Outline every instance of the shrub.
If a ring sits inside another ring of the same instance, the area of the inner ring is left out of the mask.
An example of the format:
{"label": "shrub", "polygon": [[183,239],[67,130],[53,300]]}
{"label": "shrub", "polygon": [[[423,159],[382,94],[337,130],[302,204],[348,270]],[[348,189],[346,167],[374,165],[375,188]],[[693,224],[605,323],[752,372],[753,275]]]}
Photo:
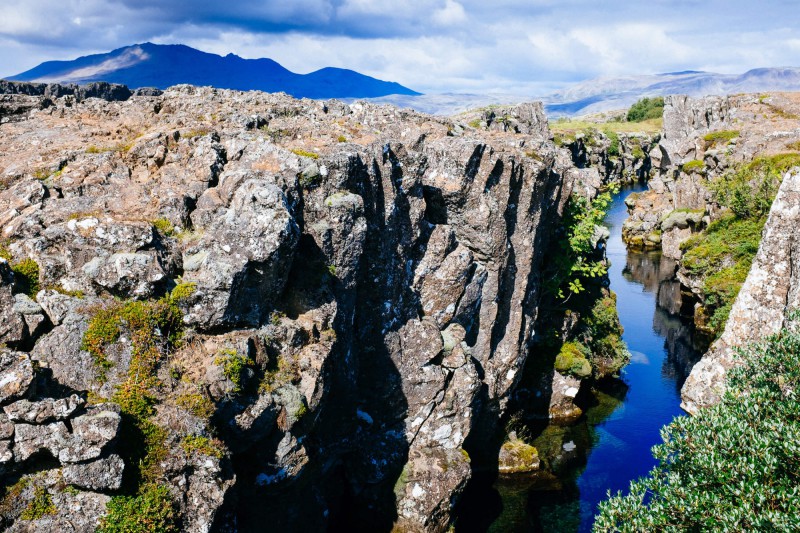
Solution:
{"label": "shrub", "polygon": [[178,531],[175,507],[167,487],[159,484],[149,484],[138,494],[134,496],[114,496],[107,506],[107,514],[102,519],[97,531],[103,533],[172,533]]}
{"label": "shrub", "polygon": [[21,520],[37,520],[48,514],[55,514],[57,510],[48,491],[43,487],[36,487],[34,490],[34,496],[20,515]]}
{"label": "shrub", "polygon": [[338,142],[341,143],[345,143],[347,142],[347,138],[343,135],[339,135],[337,139]]}
{"label": "shrub", "polygon": [[222,444],[219,440],[197,435],[188,435],[183,438],[181,442],[181,447],[187,454],[198,453],[198,454],[221,459],[224,455]]}
{"label": "shrub", "polygon": [[215,408],[214,403],[206,396],[200,393],[186,393],[177,397],[176,404],[198,417],[206,419],[210,418],[214,414]]}
{"label": "shrub", "polygon": [[617,133],[609,129],[606,129],[602,131],[608,138],[610,142],[607,152],[610,157],[618,157],[620,154],[620,142],[619,137]]}
{"label": "shrub", "polygon": [[702,410],[694,417],[679,417],[661,431],[664,443],[652,449],[658,464],[647,477],[633,482],[627,495],[618,494],[600,504],[594,531],[795,531],[800,529],[800,443],[800,403],[797,398],[800,387],[800,333],[787,329],[757,345],[747,347],[740,355],[742,365],[730,371],[727,391],[719,404]]}
{"label": "shrub", "polygon": [[568,294],[576,294],[585,291],[583,283],[588,279],[602,277],[608,272],[605,262],[597,259],[593,239],[597,226],[602,222],[611,202],[611,192],[604,192],[591,201],[579,195],[571,195],[563,216],[561,229],[566,235],[560,236],[549,265],[553,272],[545,283],[546,290],[562,299]]}
{"label": "shrub", "polygon": [[218,365],[222,365],[224,374],[234,385],[233,393],[236,394],[242,392],[242,379],[244,371],[251,365],[251,361],[248,357],[241,355],[234,349],[223,349],[214,362]]}
{"label": "shrub", "polygon": [[35,298],[40,288],[39,277],[40,271],[38,263],[34,259],[27,258],[11,266],[15,276],[15,291],[27,294],[30,298]]}
{"label": "shrub", "polygon": [[162,236],[169,237],[174,235],[175,231],[174,225],[166,218],[159,218],[152,221],[153,226]]}
{"label": "shrub", "polygon": [[654,97],[652,98],[644,97],[632,105],[627,114],[627,118],[628,122],[641,122],[645,120],[659,118],[663,115],[664,101],[663,97]]}

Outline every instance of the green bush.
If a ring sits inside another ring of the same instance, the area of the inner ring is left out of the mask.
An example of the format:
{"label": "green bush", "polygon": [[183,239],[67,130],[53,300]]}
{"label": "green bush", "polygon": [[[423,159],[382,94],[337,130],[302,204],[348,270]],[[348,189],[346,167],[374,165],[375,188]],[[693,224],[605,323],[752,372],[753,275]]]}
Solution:
{"label": "green bush", "polygon": [[15,276],[15,290],[25,294],[34,299],[40,288],[39,278],[40,270],[38,263],[32,259],[28,258],[12,265],[12,270]]}
{"label": "green bush", "polygon": [[225,349],[221,351],[219,356],[215,358],[215,364],[222,366],[224,375],[234,384],[233,394],[237,394],[242,392],[242,381],[243,373],[252,363],[248,357],[241,355],[234,349]]}
{"label": "green bush", "polygon": [[597,226],[601,224],[611,203],[611,192],[607,191],[598,195],[592,202],[580,195],[572,195],[569,199],[563,217],[560,231],[565,233],[556,237],[557,244],[550,262],[551,273],[545,282],[545,289],[559,298],[565,298],[569,294],[576,294],[585,291],[584,283],[587,279],[603,277],[607,272],[607,264],[597,258],[592,240]]}
{"label": "green bush", "polygon": [[695,417],[679,417],[661,431],[664,443],[652,449],[658,464],[647,477],[633,482],[627,495],[617,494],[600,505],[593,531],[800,531],[800,400],[800,334],[787,329],[759,344],[746,348],[741,354],[741,366],[730,371],[727,390],[720,404],[701,410]]}
{"label": "green bush", "polygon": [[97,531],[101,533],[172,533],[178,531],[176,510],[167,487],[157,484],[149,484],[138,494],[134,496],[114,496],[107,506],[107,514],[102,519]]}
{"label": "green bush", "polygon": [[617,157],[621,154],[620,147],[620,142],[619,137],[617,133],[609,129],[602,130],[603,132],[608,138],[610,142],[607,152],[610,157]]}
{"label": "green bush", "polygon": [[663,115],[664,101],[663,97],[655,97],[651,98],[645,97],[636,102],[629,110],[626,117],[628,122],[641,122],[645,120],[659,118]]}

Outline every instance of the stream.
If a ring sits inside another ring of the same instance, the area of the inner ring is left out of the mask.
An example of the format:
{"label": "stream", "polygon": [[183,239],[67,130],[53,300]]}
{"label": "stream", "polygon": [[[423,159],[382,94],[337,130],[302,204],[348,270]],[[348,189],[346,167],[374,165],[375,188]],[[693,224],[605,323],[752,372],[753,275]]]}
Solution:
{"label": "stream", "polygon": [[674,279],[675,263],[658,252],[636,252],[627,250],[620,233],[627,214],[624,197],[645,187],[641,185],[621,191],[616,195],[605,221],[611,232],[607,245],[610,287],[616,293],[619,316],[624,329],[623,339],[631,352],[631,362],[621,372],[620,379],[610,381],[593,394],[593,404],[577,422],[567,425],[552,424],[531,429],[532,443],[549,465],[547,471],[534,476],[477,479],[465,496],[472,502],[467,508],[482,510],[466,513],[457,531],[521,532],[526,531],[561,532],[590,531],[599,502],[605,499],[608,492],[627,491],[630,481],[647,474],[655,464],[650,448],[661,442],[660,429],[675,417],[684,414],[680,407],[680,388],[692,366],[702,354],[693,347],[691,321],[681,318],[680,285]]}

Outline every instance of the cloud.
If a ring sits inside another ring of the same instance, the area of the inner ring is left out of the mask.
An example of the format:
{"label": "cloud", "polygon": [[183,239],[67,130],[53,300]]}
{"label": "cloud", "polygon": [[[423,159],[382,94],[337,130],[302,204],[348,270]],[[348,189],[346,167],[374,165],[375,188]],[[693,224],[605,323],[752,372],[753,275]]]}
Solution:
{"label": "cloud", "polygon": [[300,73],[328,66],[349,68],[427,92],[492,91],[535,95],[570,82],[595,77],[700,69],[732,73],[756,67],[797,64],[799,13],[794,0],[651,0],[647,2],[568,0],[366,0],[239,0],[235,6],[216,0],[178,1],[146,0],[5,0],[0,6],[0,44],[5,52],[0,60],[0,74],[18,73],[48,59],[71,59],[79,55],[102,52],[139,42],[182,43],[219,54],[235,53],[244,57],[269,57]]}

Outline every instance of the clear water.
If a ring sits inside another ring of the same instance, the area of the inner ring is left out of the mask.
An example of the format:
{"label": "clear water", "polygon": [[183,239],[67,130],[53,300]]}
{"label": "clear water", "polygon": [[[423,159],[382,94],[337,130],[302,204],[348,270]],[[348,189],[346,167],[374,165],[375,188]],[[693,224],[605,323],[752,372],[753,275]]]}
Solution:
{"label": "clear water", "polygon": [[655,464],[651,451],[652,446],[661,442],[659,429],[681,414],[679,391],[687,373],[700,355],[693,347],[691,325],[680,318],[680,287],[673,279],[675,264],[657,252],[645,253],[628,252],[622,240],[621,229],[627,214],[624,197],[642,187],[624,190],[616,196],[605,221],[612,233],[607,245],[607,255],[611,262],[609,273],[611,289],[616,293],[620,320],[624,328],[623,338],[632,354],[631,362],[621,371],[621,379],[596,395],[596,402],[577,423],[567,426],[549,425],[533,443],[541,454],[556,458],[550,462],[556,477],[529,479],[506,479],[492,480],[470,497],[484,502],[491,519],[462,521],[457,529],[464,531],[590,531],[598,503],[606,498],[607,492],[627,491],[630,481],[647,474]]}

